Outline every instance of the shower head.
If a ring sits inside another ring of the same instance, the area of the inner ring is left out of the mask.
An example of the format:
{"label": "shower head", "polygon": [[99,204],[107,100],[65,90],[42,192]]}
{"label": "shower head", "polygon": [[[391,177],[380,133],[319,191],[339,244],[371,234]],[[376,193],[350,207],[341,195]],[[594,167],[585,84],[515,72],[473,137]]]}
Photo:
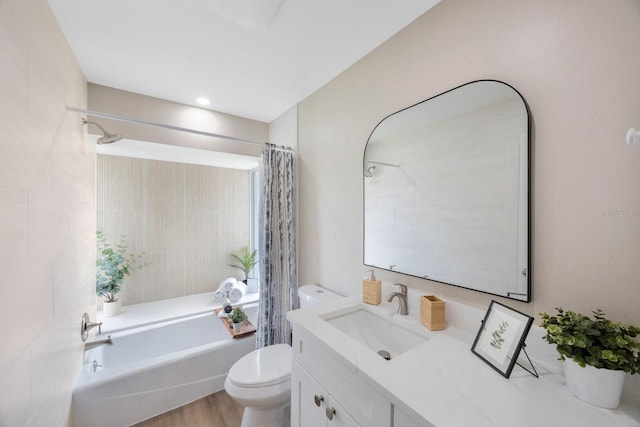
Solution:
{"label": "shower head", "polygon": [[374,173],[375,168],[375,164],[374,166],[370,166],[365,172],[364,170],[364,177],[368,177],[370,178],[374,176],[373,171]]}
{"label": "shower head", "polygon": [[109,144],[120,140],[124,137],[118,134],[108,134],[108,133],[103,136],[97,139],[97,144]]}
{"label": "shower head", "polygon": [[82,118],[82,122],[85,126],[91,124],[96,126],[103,132],[103,136],[97,139],[97,144],[107,144],[115,142],[120,140],[124,137],[118,134],[111,134],[106,131],[102,126],[95,122],[88,121],[84,118]]}

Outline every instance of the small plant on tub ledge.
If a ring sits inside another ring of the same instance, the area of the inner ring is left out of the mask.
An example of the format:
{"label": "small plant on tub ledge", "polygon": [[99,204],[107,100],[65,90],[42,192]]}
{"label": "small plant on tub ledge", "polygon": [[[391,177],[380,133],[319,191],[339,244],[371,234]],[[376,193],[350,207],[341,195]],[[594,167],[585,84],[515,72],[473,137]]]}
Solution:
{"label": "small plant on tub ledge", "polygon": [[233,328],[235,332],[238,332],[242,323],[249,319],[248,318],[245,312],[239,307],[235,307],[232,312],[230,316]]}
{"label": "small plant on tub ledge", "polygon": [[147,264],[142,261],[144,254],[136,255],[127,252],[127,247],[125,244],[125,237],[122,235],[120,243],[113,247],[107,242],[106,237],[102,231],[96,231],[97,243],[97,255],[96,264],[97,268],[96,281],[96,291],[97,295],[104,298],[103,305],[104,317],[114,316],[120,312],[121,302],[118,298],[118,294],[121,290],[125,277],[131,274],[134,270],[143,268]]}
{"label": "small plant on tub ledge", "polygon": [[640,333],[640,328],[620,322],[614,322],[606,318],[604,312],[599,309],[593,311],[593,319],[582,314],[556,307],[557,315],[553,316],[546,313],[541,313],[542,320],[541,327],[545,328],[546,334],[543,338],[548,342],[555,345],[564,364],[566,384],[571,394],[588,403],[605,408],[616,408],[619,403],[626,374],[640,374],[640,343],[635,339]]}

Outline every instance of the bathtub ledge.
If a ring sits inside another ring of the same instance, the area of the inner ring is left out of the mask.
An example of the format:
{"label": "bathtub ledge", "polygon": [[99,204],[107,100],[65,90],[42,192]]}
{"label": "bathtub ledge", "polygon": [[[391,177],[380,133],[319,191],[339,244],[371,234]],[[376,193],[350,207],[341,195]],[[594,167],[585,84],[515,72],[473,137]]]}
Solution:
{"label": "bathtub ledge", "polygon": [[[122,311],[118,316],[104,318],[102,311],[97,311],[97,317],[98,321],[102,321],[102,335],[106,335],[127,329],[140,327],[163,321],[209,312],[221,307],[221,303],[214,301],[214,292],[207,292],[198,294],[146,303],[123,306]],[[246,305],[258,302],[259,293],[247,293],[243,298],[233,305]]]}

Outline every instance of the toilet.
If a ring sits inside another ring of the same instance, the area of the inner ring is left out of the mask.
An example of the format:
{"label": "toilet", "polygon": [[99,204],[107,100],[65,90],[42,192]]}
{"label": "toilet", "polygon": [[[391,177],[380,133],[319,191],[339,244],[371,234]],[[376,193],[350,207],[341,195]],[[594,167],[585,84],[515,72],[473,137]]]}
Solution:
{"label": "toilet", "polygon": [[[231,368],[225,381],[225,389],[228,395],[238,403],[245,407],[243,415],[241,427],[275,427],[290,426],[291,375],[292,353],[291,347],[286,344],[277,344],[255,350],[239,359]],[[321,303],[341,296],[323,288],[317,285],[306,285],[299,288],[300,308]]]}

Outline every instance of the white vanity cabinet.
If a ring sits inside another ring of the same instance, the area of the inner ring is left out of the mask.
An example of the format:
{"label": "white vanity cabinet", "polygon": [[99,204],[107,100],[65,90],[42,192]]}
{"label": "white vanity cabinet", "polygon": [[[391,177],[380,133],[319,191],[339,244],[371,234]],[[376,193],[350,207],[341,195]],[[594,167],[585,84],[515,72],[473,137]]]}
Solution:
{"label": "white vanity cabinet", "polygon": [[301,427],[358,427],[359,425],[334,398],[311,377],[295,360],[292,367],[292,413],[291,415],[292,421],[291,425]]}
{"label": "white vanity cabinet", "polygon": [[391,402],[383,397],[360,376],[357,367],[343,360],[316,339],[311,337],[299,328],[294,328],[293,341],[293,357],[291,385],[292,392],[291,411],[291,427],[352,427],[356,426],[369,427],[393,427]]}

